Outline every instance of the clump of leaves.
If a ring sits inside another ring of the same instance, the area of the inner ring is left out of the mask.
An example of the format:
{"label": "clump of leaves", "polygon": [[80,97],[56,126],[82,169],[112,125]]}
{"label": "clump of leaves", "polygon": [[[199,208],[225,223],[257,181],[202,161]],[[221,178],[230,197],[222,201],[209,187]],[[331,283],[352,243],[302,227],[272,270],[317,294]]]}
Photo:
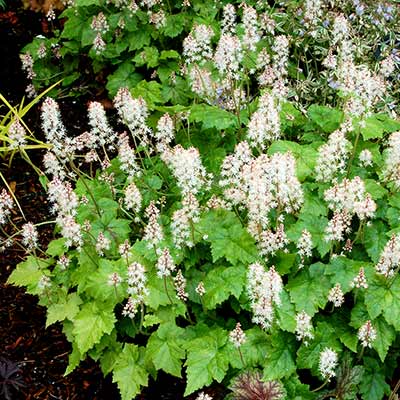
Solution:
{"label": "clump of leaves", "polygon": [[7,400],[12,400],[12,388],[18,391],[21,387],[25,386],[23,380],[22,376],[20,374],[20,369],[17,363],[10,360],[4,358],[0,358],[0,394]]}
{"label": "clump of leaves", "polygon": [[[47,309],[47,326],[59,320],[72,347],[67,374],[88,356],[99,362],[105,375],[111,374],[124,400],[132,400],[159,370],[186,380],[185,396],[246,371],[258,371],[239,376],[234,394],[244,399],[279,398],[287,393],[287,399],[316,400],[324,388],[336,397],[381,400],[390,393],[390,384],[399,352],[396,346],[400,326],[400,255],[399,213],[400,123],[373,111],[383,92],[382,79],[362,65],[343,63],[335,108],[315,103],[306,110],[290,100],[290,38],[267,34],[248,23],[257,12],[248,4],[236,10],[241,21],[228,36],[226,22],[221,25],[219,42],[208,25],[196,25],[183,42],[185,68],[180,67],[178,52],[146,48],[155,38],[143,43],[137,37],[141,25],[128,19],[142,17],[147,25],[148,13],[127,17],[125,28],[136,53],[135,65],[122,63],[123,75],[107,85],[120,120],[130,131],[118,134],[109,126],[103,104],[91,101],[88,112],[90,131],[77,136],[68,136],[57,103],[48,97],[42,105],[42,129],[52,148],[44,157],[49,196],[55,218],[57,236],[46,249],[35,248],[38,236],[33,224],[26,224],[3,244],[19,235],[30,256],[13,271],[8,282],[27,288]],[[94,20],[69,9],[65,13],[85,20],[71,26],[69,19],[64,26],[89,45],[96,39],[93,56],[116,58],[103,47],[118,23],[99,12]],[[158,68],[151,81],[129,82],[137,66],[155,68],[160,60],[167,68]],[[353,363],[338,374],[338,366],[347,353]],[[349,86],[349,71],[358,71],[356,84]],[[92,24],[99,33],[88,37],[75,27],[93,31]],[[3,195],[4,223],[11,206]],[[255,66],[249,61],[262,54],[264,61]],[[357,374],[363,369],[363,380],[357,384]],[[342,18],[338,15],[332,22],[339,26]],[[24,66],[32,74],[29,57]]]}

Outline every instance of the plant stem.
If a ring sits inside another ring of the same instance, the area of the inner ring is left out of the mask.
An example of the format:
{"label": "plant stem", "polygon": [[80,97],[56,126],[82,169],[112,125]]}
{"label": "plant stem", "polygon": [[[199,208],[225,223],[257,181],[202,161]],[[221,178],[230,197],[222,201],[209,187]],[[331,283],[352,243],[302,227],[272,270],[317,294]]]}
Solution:
{"label": "plant stem", "polygon": [[168,298],[171,304],[173,304],[173,302],[169,294],[167,286],[166,276],[163,277],[164,283],[164,287]]}
{"label": "plant stem", "polygon": [[365,348],[364,346],[363,346],[361,351],[358,357],[357,358],[357,359],[359,362],[362,358],[364,354]]}
{"label": "plant stem", "polygon": [[360,136],[361,130],[359,126],[357,129],[357,132],[354,144],[353,149],[348,165],[347,175],[345,176],[349,177],[350,172],[352,164],[354,160],[356,151]]}
{"label": "plant stem", "polygon": [[397,382],[395,387],[391,393],[388,400],[395,400],[395,396],[397,393],[400,387],[400,378]]}
{"label": "plant stem", "polygon": [[144,306],[143,301],[139,304],[141,304],[141,311],[140,311],[141,313],[139,329],[139,333],[144,333],[142,332],[144,317]]}
{"label": "plant stem", "polygon": [[246,368],[246,365],[244,361],[243,355],[241,351],[240,347],[238,347],[238,350],[240,357],[242,363],[244,368]]}
{"label": "plant stem", "polygon": [[320,390],[326,386],[329,382],[328,378],[323,384],[316,388],[310,391],[312,392],[316,392]]}
{"label": "plant stem", "polygon": [[70,165],[73,170],[74,171],[75,171],[81,180],[87,191],[93,202],[97,213],[100,218],[101,218],[102,214],[93,194],[87,184],[83,175],[79,169],[79,168],[76,167],[71,158],[70,160]]}

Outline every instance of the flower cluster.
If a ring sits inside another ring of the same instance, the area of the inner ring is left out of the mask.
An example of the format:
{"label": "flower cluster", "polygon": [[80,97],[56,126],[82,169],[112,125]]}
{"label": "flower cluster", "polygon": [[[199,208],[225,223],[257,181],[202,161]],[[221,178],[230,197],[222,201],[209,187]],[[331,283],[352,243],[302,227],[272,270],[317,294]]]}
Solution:
{"label": "flower cluster", "polygon": [[252,114],[248,127],[248,139],[249,143],[252,147],[256,147],[263,150],[267,144],[279,138],[280,134],[280,120],[279,113],[280,109],[275,98],[272,94],[267,92],[260,98],[258,110]]}
{"label": "flower cluster", "polygon": [[357,176],[351,179],[344,178],[342,182],[336,184],[331,188],[325,191],[324,196],[329,208],[333,210],[334,214],[326,229],[326,234],[325,238],[327,241],[332,240],[343,240],[343,234],[350,231],[350,225],[353,215],[357,215],[360,221],[373,217],[376,210],[376,204],[369,194],[365,190],[365,185],[361,178]]}
{"label": "flower cluster", "polygon": [[13,208],[14,202],[12,198],[5,189],[2,189],[0,193],[0,225],[2,225],[6,223],[8,217],[11,213],[11,211]]}
{"label": "flower cluster", "polygon": [[303,268],[304,266],[304,262],[306,257],[311,257],[312,255],[312,250],[313,246],[312,237],[311,233],[306,229],[304,229],[301,234],[301,235],[298,240],[297,245],[298,253],[300,257],[300,261],[299,268]]}
{"label": "flower cluster", "polygon": [[283,289],[282,279],[273,266],[267,272],[262,265],[258,263],[250,264],[247,275],[248,293],[250,299],[253,316],[252,321],[257,324],[260,324],[263,329],[267,329],[272,325],[274,318],[274,304],[279,307],[281,304],[280,294]]}
{"label": "flower cluster", "polygon": [[130,147],[129,140],[128,136],[125,131],[124,133],[120,134],[118,140],[118,157],[121,163],[120,168],[122,171],[127,173],[129,177],[133,177],[139,175],[140,175],[140,171],[136,161],[135,153],[134,149]]}
{"label": "flower cluster", "polygon": [[163,160],[172,170],[173,174],[177,180],[177,183],[181,190],[183,195],[190,193],[197,194],[203,186],[208,184],[210,176],[206,171],[201,161],[198,149],[191,147],[185,150],[180,144],[171,149],[166,149],[161,156]]}
{"label": "flower cluster", "polygon": [[221,76],[225,77],[229,80],[238,80],[241,66],[240,66],[243,56],[242,45],[239,38],[237,36],[229,34],[222,34],[219,40],[217,47],[215,51],[214,60],[215,65],[219,72]]}
{"label": "flower cluster", "polygon": [[377,337],[376,329],[373,327],[370,320],[368,320],[365,324],[361,326],[358,332],[358,339],[360,340],[363,347],[367,347],[371,348],[372,347],[372,343]]}
{"label": "flower cluster", "polygon": [[123,281],[123,278],[117,273],[115,272],[109,275],[108,284],[110,286],[114,286],[115,288],[119,286]]}
{"label": "flower cluster", "polygon": [[241,327],[241,324],[238,322],[236,325],[235,329],[230,332],[229,335],[229,339],[234,346],[238,348],[243,344],[244,344],[246,340],[246,336],[244,332]]}
{"label": "flower cluster", "polygon": [[258,21],[258,16],[256,10],[252,7],[246,4],[247,3],[242,3],[243,13],[242,22],[244,29],[244,34],[242,38],[242,44],[244,49],[247,49],[252,51],[256,50],[256,44],[260,41],[261,37],[260,32]]}
{"label": "flower cluster", "polygon": [[171,227],[174,243],[177,248],[182,248],[182,246],[193,247],[194,245],[194,223],[197,223],[199,220],[200,211],[199,204],[196,198],[192,193],[188,193],[182,200],[182,208],[174,212],[172,216]]}
{"label": "flower cluster", "polygon": [[134,318],[137,312],[138,306],[142,303],[149,292],[146,286],[147,280],[145,272],[145,268],[139,263],[135,262],[129,265],[127,274],[128,276],[127,280],[128,286],[127,292],[129,296],[128,300],[123,309],[122,314],[132,319]]}
{"label": "flower cluster", "polygon": [[[252,155],[249,146],[246,142],[241,142],[236,146],[234,154],[227,156],[222,164],[220,186],[225,187],[224,194],[226,199],[236,205],[243,205],[248,211],[248,230],[258,242],[262,255],[274,254],[278,249],[283,249],[288,242],[282,223],[278,224],[274,230],[268,227],[270,223],[269,214],[273,209],[277,209],[281,212],[291,213],[299,210],[303,202],[303,192],[299,181],[296,176],[295,159],[291,153],[276,153],[269,157],[263,153],[255,159]],[[283,221],[284,215],[279,216],[279,222]]]}
{"label": "flower cluster", "polygon": [[11,124],[8,131],[8,136],[12,141],[10,144],[10,148],[13,149],[24,146],[26,143],[26,133],[25,129],[21,123],[18,119],[15,119]]}
{"label": "flower cluster", "polygon": [[90,102],[88,108],[88,112],[89,124],[91,128],[90,133],[95,139],[97,143],[101,146],[108,145],[112,148],[114,143],[116,139],[116,135],[112,128],[109,125],[104,108],[102,104],[98,102]]}
{"label": "flower cluster", "polygon": [[395,235],[393,234],[391,238],[387,243],[384,248],[382,252],[379,260],[375,268],[378,274],[380,274],[386,277],[392,277],[395,271],[400,265],[400,235]]}
{"label": "flower cluster", "polygon": [[150,131],[146,124],[146,120],[148,116],[148,110],[147,105],[144,99],[140,97],[138,99],[134,99],[127,88],[120,88],[114,98],[114,104],[117,110],[120,120],[128,127],[131,134],[135,139],[138,138],[141,145],[148,145],[149,139]]}
{"label": "flower cluster", "polygon": [[208,26],[200,24],[195,26],[188,36],[184,39],[183,44],[183,55],[185,58],[187,63],[192,63],[199,64],[212,57],[212,50],[210,45],[212,37],[214,36],[213,30]]}
{"label": "flower cluster", "polygon": [[67,239],[66,244],[67,247],[74,246],[81,247],[83,240],[80,224],[76,222],[75,217],[79,203],[78,197],[73,190],[72,185],[68,182],[62,182],[59,178],[55,178],[48,184],[48,195],[49,201],[53,204],[51,209],[53,213],[57,213],[57,223],[60,227],[62,236]]}
{"label": "flower cluster", "polygon": [[343,292],[339,283],[338,283],[329,291],[328,296],[328,301],[332,302],[334,306],[335,307],[339,307],[343,304],[344,300],[344,296]]}
{"label": "flower cluster", "polygon": [[388,148],[386,152],[385,164],[383,172],[385,179],[393,183],[393,184],[397,191],[400,187],[400,132],[395,132],[391,134],[389,140],[389,144]]}
{"label": "flower cluster", "polygon": [[170,115],[166,113],[159,119],[157,124],[157,128],[154,134],[155,137],[158,142],[158,150],[163,151],[166,147],[174,138],[174,124],[172,119]]}
{"label": "flower cluster", "polygon": [[336,177],[338,173],[341,174],[345,172],[346,164],[352,144],[346,139],[346,134],[349,129],[348,125],[342,125],[341,129],[339,129],[330,134],[328,142],[320,147],[318,151],[318,156],[317,163],[315,168],[317,181],[325,182],[329,182]]}
{"label": "flower cluster", "polygon": [[259,248],[260,254],[266,256],[270,255],[274,255],[277,251],[285,248],[289,241],[285,232],[283,224],[279,224],[277,227],[275,232],[270,229],[264,230],[259,234],[258,241]]}
{"label": "flower cluster", "polygon": [[22,226],[22,244],[27,247],[27,251],[31,251],[37,247],[38,245],[38,233],[36,228],[35,225],[30,222],[27,223]]}
{"label": "flower cluster", "polygon": [[372,153],[367,149],[365,149],[360,152],[359,157],[360,164],[363,168],[364,167],[372,166],[373,161],[372,158]]}
{"label": "flower cluster", "polygon": [[361,288],[367,289],[368,288],[368,284],[366,278],[364,268],[361,267],[358,274],[357,275],[352,281],[351,284],[351,286],[358,289]]}
{"label": "flower cluster", "polygon": [[213,398],[209,395],[203,392],[200,392],[198,396],[197,395],[196,400],[213,400]]}
{"label": "flower cluster", "polygon": [[331,378],[336,376],[335,370],[337,366],[338,362],[338,356],[336,352],[330,348],[326,348],[320,353],[319,366],[319,370],[323,378],[329,381],[330,381]]}
{"label": "flower cluster", "polygon": [[296,315],[296,330],[295,328],[296,338],[299,340],[303,340],[306,345],[308,344],[308,339],[312,340],[314,338],[313,329],[311,322],[311,318],[304,310]]}
{"label": "flower cluster", "polygon": [[206,293],[206,290],[204,286],[204,284],[202,281],[200,282],[199,283],[195,289],[196,293],[201,297]]}
{"label": "flower cluster", "polygon": [[126,208],[129,210],[133,210],[136,214],[140,211],[142,203],[142,196],[139,190],[133,181],[126,187],[125,192],[124,203]]}
{"label": "flower cluster", "polygon": [[235,23],[236,19],[236,11],[234,5],[230,3],[229,3],[224,6],[223,11],[223,17],[221,23],[221,33],[223,34],[227,33],[228,34],[234,34],[236,25]]}
{"label": "flower cluster", "polygon": [[161,278],[165,277],[170,276],[173,271],[174,271],[176,267],[173,260],[172,256],[171,256],[168,248],[161,249],[161,253],[158,259],[156,267],[157,267],[157,276]]}
{"label": "flower cluster", "polygon": [[152,201],[146,209],[145,213],[149,221],[145,228],[144,233],[143,240],[148,241],[148,247],[151,248],[158,245],[162,241],[164,237],[163,233],[162,228],[158,221],[160,212],[154,202]]}
{"label": "flower cluster", "polygon": [[52,149],[56,155],[61,157],[65,157],[66,153],[66,144],[68,139],[64,125],[61,119],[61,114],[57,102],[51,98],[47,97],[43,102],[41,111],[42,128],[48,143],[52,144],[53,148]]}
{"label": "flower cluster", "polygon": [[174,280],[174,285],[176,290],[176,294],[177,298],[185,302],[186,301],[188,300],[188,294],[186,291],[186,279],[183,275],[180,269],[177,273],[176,275],[173,280]]}
{"label": "flower cluster", "polygon": [[104,256],[104,251],[110,249],[111,241],[108,237],[105,236],[103,232],[100,232],[98,235],[95,247],[97,252],[99,256]]}

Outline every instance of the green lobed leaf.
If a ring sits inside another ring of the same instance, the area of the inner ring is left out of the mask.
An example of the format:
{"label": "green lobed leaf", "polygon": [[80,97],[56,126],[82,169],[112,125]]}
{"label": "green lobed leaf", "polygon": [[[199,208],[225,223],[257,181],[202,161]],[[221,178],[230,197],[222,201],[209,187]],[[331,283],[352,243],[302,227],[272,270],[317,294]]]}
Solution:
{"label": "green lobed leaf", "polygon": [[364,180],[366,192],[370,194],[372,198],[372,199],[377,200],[383,198],[387,195],[388,191],[382,186],[374,180],[372,179],[367,179],[365,180]]}
{"label": "green lobed leaf", "polygon": [[228,336],[227,332],[220,328],[209,328],[207,333],[191,340],[186,345],[187,355],[187,359],[185,363],[187,378],[187,384],[184,395],[186,396],[203,387],[211,384],[214,378],[217,382],[221,382],[227,372],[229,363],[229,353],[224,349]]}
{"label": "green lobed leaf", "polygon": [[151,41],[151,29],[149,26],[145,25],[141,25],[140,27],[141,28],[136,30],[129,33],[126,40],[130,41],[129,42],[129,49],[130,51],[137,50],[149,45]]}
{"label": "green lobed leaf", "polygon": [[312,316],[317,312],[319,308],[324,308],[327,302],[328,293],[331,287],[330,281],[325,274],[326,266],[321,263],[317,263],[303,269],[299,274],[289,281],[286,287],[290,295],[291,300],[295,305],[297,312],[305,311],[308,315]]}
{"label": "green lobed leaf", "polygon": [[46,260],[34,257],[35,256],[28,256],[26,261],[19,263],[8,278],[7,282],[19,286],[26,287],[29,294],[39,294],[41,290],[38,286],[39,281],[43,275],[49,275],[47,268],[50,263]]}
{"label": "green lobed leaf", "polygon": [[324,201],[319,198],[317,193],[313,192],[311,188],[307,187],[307,184],[303,184],[304,196],[304,201],[300,213],[303,215],[312,215],[316,217],[323,216],[327,216],[328,210],[326,205]]}
{"label": "green lobed leaf", "polygon": [[364,140],[374,139],[381,138],[383,137],[384,129],[385,131],[384,126],[380,120],[375,117],[377,116],[372,116],[367,118],[364,122],[365,126],[363,126],[360,130]]}
{"label": "green lobed leaf", "polygon": [[327,106],[323,106],[312,104],[308,110],[308,114],[311,120],[320,128],[327,133],[333,132],[334,130],[338,128],[343,120],[344,116],[343,112],[335,108],[331,108]]}
{"label": "green lobed leaf", "polygon": [[227,111],[217,107],[204,104],[194,104],[191,108],[189,120],[192,122],[202,123],[203,129],[207,129],[214,128],[221,130],[237,126],[237,120],[235,115]]}
{"label": "green lobed leaf", "polygon": [[153,68],[157,66],[158,64],[159,57],[159,53],[156,47],[145,47],[141,49],[141,51],[134,57],[133,61],[137,64],[136,65],[140,67],[140,66],[147,65],[148,68]]}
{"label": "green lobed leaf", "polygon": [[110,347],[107,347],[102,353],[100,357],[100,366],[104,376],[108,375],[113,369],[117,361],[119,356],[122,351],[122,343],[121,343],[116,342],[114,346]]}
{"label": "green lobed leaf", "polygon": [[246,268],[242,265],[236,265],[232,267],[226,267],[222,266],[214,268],[208,273],[203,282],[206,292],[203,297],[203,303],[206,308],[213,309],[219,304],[228,299],[230,295],[234,295],[238,300],[242,292],[246,282]]}
{"label": "green lobed leaf", "polygon": [[79,290],[85,292],[88,296],[101,302],[102,301],[113,300],[114,303],[121,302],[125,296],[126,288],[124,284],[116,287],[108,284],[109,279],[111,274],[116,273],[123,278],[126,274],[126,261],[121,258],[117,260],[108,260],[103,258],[99,260],[99,267],[89,275],[87,277],[84,281],[80,280]]}
{"label": "green lobed leaf", "polygon": [[57,321],[62,321],[66,319],[73,320],[78,313],[80,309],[79,307],[82,303],[82,301],[78,294],[74,292],[67,295],[65,299],[57,303],[50,303],[47,309],[46,328]]}
{"label": "green lobed leaf", "polygon": [[363,379],[360,385],[360,389],[362,396],[362,400],[381,400],[385,394],[390,394],[390,386],[386,383],[384,374],[381,367],[378,362],[374,359],[369,357],[364,357],[364,363],[365,369]]}
{"label": "green lobed leaf", "polygon": [[397,276],[391,285],[387,285],[387,281],[384,277],[376,276],[371,282],[365,294],[365,304],[371,319],[374,319],[383,313],[385,320],[395,328],[399,333],[400,329],[400,280]]}
{"label": "green lobed leaf", "polygon": [[368,289],[365,294],[365,303],[371,319],[374,319],[382,314],[387,322],[393,326],[398,331],[400,331],[400,280],[397,276],[389,287],[385,278],[378,276],[371,281]]}
{"label": "green lobed leaf", "polygon": [[155,81],[149,81],[143,80],[136,85],[134,89],[131,90],[132,96],[136,98],[139,97],[143,97],[150,109],[157,103],[163,103],[164,101],[161,91],[161,84]]}
{"label": "green lobed leaf", "polygon": [[294,304],[291,303],[288,293],[286,291],[282,291],[280,295],[281,303],[280,307],[276,307],[276,311],[278,323],[280,328],[285,331],[294,333],[296,328],[296,313]]}
{"label": "green lobed leaf", "polygon": [[84,358],[85,360],[86,354],[81,354],[76,344],[73,341],[72,346],[72,351],[69,355],[68,360],[68,365],[64,374],[65,375],[67,375],[75,370],[75,369]]}
{"label": "green lobed leaf", "polygon": [[382,221],[378,220],[373,222],[365,227],[364,242],[366,250],[368,254],[373,262],[377,262],[379,259],[382,251],[388,240],[388,238],[386,235],[387,229],[385,225]]}
{"label": "green lobed leaf", "polygon": [[58,257],[64,254],[67,249],[65,245],[66,239],[64,238],[57,238],[59,239],[55,239],[50,242],[45,253],[53,257]]}
{"label": "green lobed leaf", "polygon": [[[264,366],[267,354],[270,349],[269,343],[270,339],[268,334],[258,326],[257,326],[245,331],[246,340],[240,347],[244,362],[246,368],[261,366]],[[244,366],[237,348],[229,341],[227,345],[227,351],[230,353],[229,362],[233,368],[242,369]]]}
{"label": "green lobed leaf", "polygon": [[383,315],[387,322],[393,326],[397,330],[395,331],[400,331],[400,280],[398,276],[397,276],[385,293],[384,296]]}
{"label": "green lobed leaf", "polygon": [[83,304],[79,313],[75,317],[73,321],[74,325],[73,334],[79,350],[81,353],[85,353],[97,343],[99,343],[104,334],[110,334],[114,327],[116,320],[113,309],[109,307],[107,308],[104,304],[100,306],[93,302]]}
{"label": "green lobed leaf", "polygon": [[372,343],[372,347],[377,351],[380,358],[382,362],[384,362],[387,354],[391,345],[396,337],[396,333],[393,327],[386,322],[382,317],[379,317],[372,322],[372,326],[376,329],[376,339]]}
{"label": "green lobed leaf", "polygon": [[177,14],[173,15],[169,15],[166,17],[166,21],[165,25],[163,29],[164,34],[168,37],[173,38],[179,35],[183,30],[187,21],[187,15],[183,14]]}
{"label": "green lobed leaf", "polygon": [[143,79],[142,75],[136,72],[134,66],[131,61],[126,61],[118,66],[118,67],[112,74],[108,75],[106,87],[111,97],[114,97],[117,93],[118,89],[122,87],[127,87],[128,89],[132,89]]}
{"label": "green lobed leaf", "polygon": [[311,392],[309,386],[301,382],[296,374],[283,379],[285,388],[287,392],[287,399],[294,400],[311,400],[315,399],[320,395]]}
{"label": "green lobed leaf", "polygon": [[355,353],[357,352],[357,347],[358,343],[357,332],[350,327],[349,320],[350,316],[346,309],[341,308],[338,312],[331,316],[329,322],[335,327],[337,338],[339,338],[340,342]]}
{"label": "green lobed leaf", "polygon": [[173,305],[174,306],[178,305],[180,302],[176,296],[176,291],[172,281],[171,277],[167,277],[166,281],[166,285],[167,289],[165,289],[164,279],[158,277],[156,273],[153,270],[148,276],[148,282],[147,286],[149,293],[145,299],[145,304],[149,306],[154,310],[156,310],[161,306]]}
{"label": "green lobed leaf", "polygon": [[212,254],[214,262],[224,257],[232,264],[242,263],[246,265],[258,259],[258,251],[253,239],[247,231],[242,226],[239,220],[233,212],[219,209],[220,210],[211,210],[202,215],[200,222],[196,226],[196,230],[201,232],[201,238],[205,234],[209,235],[206,240],[211,244]]}
{"label": "green lobed leaf", "polygon": [[162,50],[159,58],[160,60],[175,59],[179,59],[180,57],[179,53],[177,51],[173,50]]}
{"label": "green lobed leaf", "polygon": [[266,356],[265,365],[263,372],[263,379],[268,380],[280,379],[292,375],[296,370],[296,365],[293,356],[295,353],[295,340],[292,335],[282,332],[272,334],[270,345],[270,348]]}
{"label": "green lobed leaf", "polygon": [[351,316],[349,325],[357,329],[363,325],[367,320],[372,319],[369,315],[365,305],[362,301],[358,300],[351,310]]}
{"label": "green lobed leaf", "polygon": [[123,349],[116,360],[113,369],[113,382],[117,383],[121,396],[121,400],[133,400],[137,394],[141,393],[141,388],[148,385],[148,373],[143,366],[142,358],[140,355],[140,349],[137,345],[131,344],[125,344]]}
{"label": "green lobed leaf", "polygon": [[179,328],[172,322],[169,323],[161,324],[157,331],[153,332],[148,341],[146,349],[146,358],[150,359],[158,370],[161,369],[170,374],[177,377],[181,377],[182,360],[185,356],[185,351],[182,345],[182,337],[185,331],[183,328]]}

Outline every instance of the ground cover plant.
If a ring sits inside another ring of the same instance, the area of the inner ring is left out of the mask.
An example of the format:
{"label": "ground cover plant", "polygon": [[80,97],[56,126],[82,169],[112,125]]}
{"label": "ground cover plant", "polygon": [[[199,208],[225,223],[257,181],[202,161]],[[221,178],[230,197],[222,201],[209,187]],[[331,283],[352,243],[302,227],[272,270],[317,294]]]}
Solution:
{"label": "ground cover plant", "polygon": [[[64,95],[98,94],[106,91],[112,98],[121,85],[143,91],[159,91],[164,102],[178,102],[186,105],[191,100],[187,96],[187,87],[182,79],[182,41],[195,25],[206,25],[217,31],[219,22],[223,17],[225,1],[135,1],[71,0],[64,2],[65,10],[60,14],[50,7],[47,14],[48,30],[46,35],[39,35],[23,49],[21,56],[23,67],[30,82],[27,88],[28,95],[34,95],[35,91],[63,78]],[[272,1],[265,2],[249,1],[243,3],[257,10],[258,16],[242,11],[246,15],[244,25],[250,24],[257,38],[249,36],[245,41],[252,40],[257,49],[269,42],[274,35],[284,34],[290,43],[287,56],[289,63],[287,67],[289,96],[303,104],[334,104],[334,91],[340,84],[337,78],[337,61],[350,53],[359,64],[367,65],[373,72],[379,70],[386,78],[386,93],[381,105],[383,109],[390,110],[397,106],[395,100],[399,93],[398,78],[398,67],[400,60],[399,12],[397,2],[358,1],[287,0],[278,2]],[[246,66],[250,70],[256,67],[256,54],[260,57],[258,64],[268,64],[264,53],[252,52],[256,48],[250,47]],[[267,67],[259,83],[269,85],[274,73]],[[352,48],[340,45],[344,38],[342,29],[347,29],[352,41]],[[241,2],[232,2],[237,8],[241,9]],[[151,87],[146,87],[151,79]]]}
{"label": "ground cover plant", "polygon": [[[47,326],[60,321],[72,348],[67,374],[88,356],[99,362],[104,374],[112,374],[123,399],[133,399],[159,370],[178,377],[186,375],[186,396],[196,393],[198,400],[211,398],[203,390],[215,381],[230,388],[232,399],[313,399],[326,398],[376,400],[397,397],[399,347],[400,187],[400,126],[391,104],[396,91],[392,81],[397,66],[395,57],[374,70],[371,59],[359,57],[355,45],[364,33],[341,13],[350,8],[346,3],[327,6],[327,28],[318,2],[308,1],[298,17],[305,32],[296,32],[301,41],[300,54],[287,34],[289,17],[285,15],[281,26],[269,4],[220,4],[211,21],[196,19],[182,41],[182,52],[160,47],[158,60],[175,60],[173,65],[142,81],[124,81],[128,87],[109,86],[118,123],[110,124],[102,103],[94,101],[88,105],[88,131],[67,133],[57,101],[48,97],[41,106],[42,130],[51,149],[44,156],[45,179],[53,219],[42,224],[55,224],[55,238],[43,249],[37,239],[41,224],[26,223],[10,237],[2,227],[4,250],[14,238],[29,254],[11,275],[8,282],[25,287],[47,308]],[[310,59],[321,64],[306,70],[317,74],[317,90],[298,94],[299,72]],[[0,224],[8,223],[14,201],[5,190],[1,192]],[[398,9],[385,7],[381,29],[387,30]],[[141,43],[141,60],[154,52]],[[367,56],[374,46],[364,37]],[[300,55],[308,42],[310,54]],[[135,72],[131,62],[126,78]],[[293,57],[299,61],[293,75]],[[95,24],[105,23],[98,13]]]}

